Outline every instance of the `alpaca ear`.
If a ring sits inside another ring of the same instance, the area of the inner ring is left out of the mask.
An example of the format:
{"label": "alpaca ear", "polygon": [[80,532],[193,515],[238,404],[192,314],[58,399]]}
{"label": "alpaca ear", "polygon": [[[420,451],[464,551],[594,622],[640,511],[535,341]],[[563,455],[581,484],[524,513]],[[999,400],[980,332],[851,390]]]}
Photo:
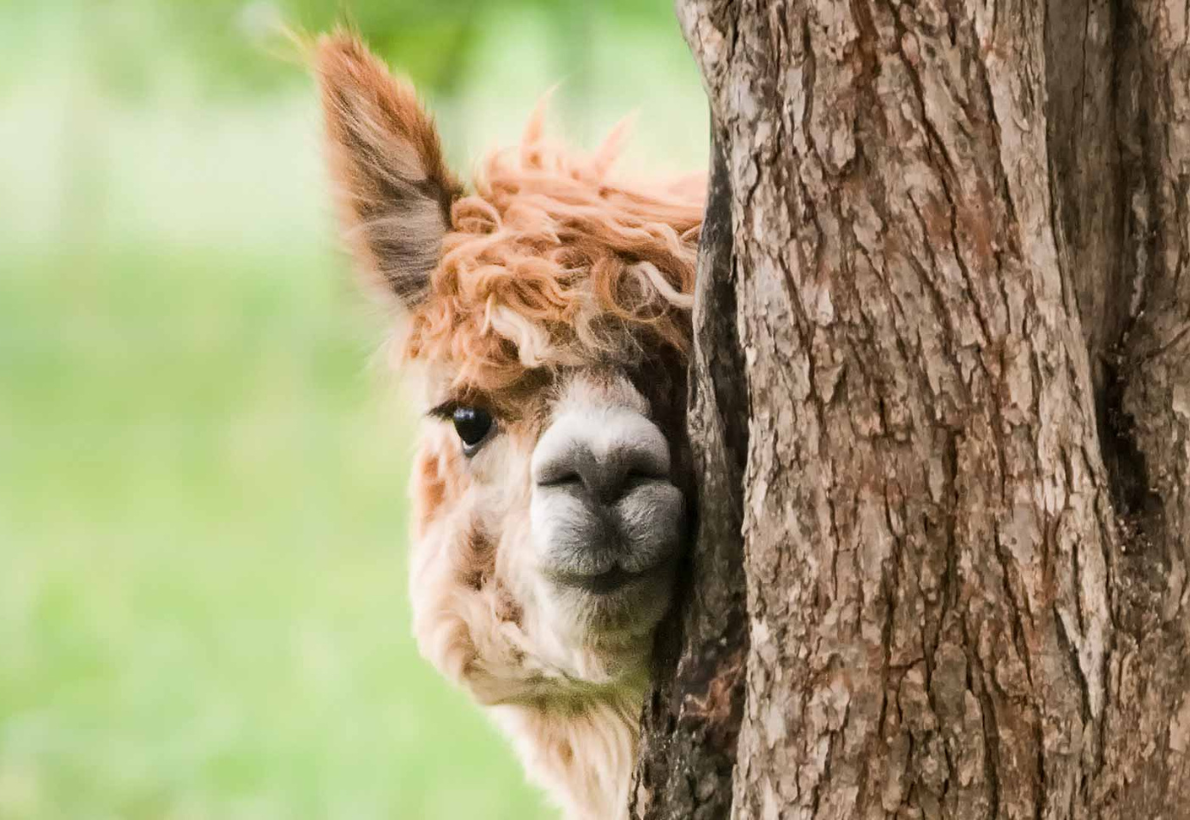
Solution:
{"label": "alpaca ear", "polygon": [[359,264],[408,308],[415,308],[428,294],[430,275],[440,260],[443,237],[449,226],[451,203],[462,189],[444,164],[438,134],[430,116],[423,110],[412,87],[393,78],[384,64],[352,35],[336,34],[319,39],[316,61],[325,126],[329,169],[336,191],[343,232]]}

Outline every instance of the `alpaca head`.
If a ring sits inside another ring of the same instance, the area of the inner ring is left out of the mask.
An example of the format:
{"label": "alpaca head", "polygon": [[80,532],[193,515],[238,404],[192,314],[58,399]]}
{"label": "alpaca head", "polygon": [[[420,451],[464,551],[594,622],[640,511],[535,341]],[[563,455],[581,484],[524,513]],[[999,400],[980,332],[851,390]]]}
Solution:
{"label": "alpaca head", "polygon": [[426,410],[413,477],[414,512],[411,575],[415,628],[421,649],[439,669],[468,688],[481,703],[581,711],[583,702],[610,702],[643,690],[654,629],[669,604],[688,521],[688,455],[684,440],[685,371],[696,240],[701,218],[701,193],[682,186],[621,186],[607,176],[616,141],[581,160],[548,146],[535,115],[519,148],[490,155],[468,193],[445,167],[436,130],[412,93],[351,37],[332,36],[319,43],[318,62],[331,163],[344,231],[362,269],[394,300],[404,373],[417,375]]}

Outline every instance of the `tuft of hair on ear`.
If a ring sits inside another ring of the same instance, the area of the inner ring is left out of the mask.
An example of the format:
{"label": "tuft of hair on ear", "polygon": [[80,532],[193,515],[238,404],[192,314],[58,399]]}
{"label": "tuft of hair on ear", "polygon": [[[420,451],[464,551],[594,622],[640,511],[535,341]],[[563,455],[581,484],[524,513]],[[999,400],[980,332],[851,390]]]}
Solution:
{"label": "tuft of hair on ear", "polygon": [[421,105],[411,85],[392,76],[386,65],[352,34],[339,32],[320,37],[315,48],[315,65],[321,93],[329,171],[335,189],[343,234],[359,265],[390,294],[395,295],[406,308],[415,309],[428,295],[430,275],[440,260],[442,240],[450,224],[450,207],[463,190],[444,163],[440,141],[433,120]]}

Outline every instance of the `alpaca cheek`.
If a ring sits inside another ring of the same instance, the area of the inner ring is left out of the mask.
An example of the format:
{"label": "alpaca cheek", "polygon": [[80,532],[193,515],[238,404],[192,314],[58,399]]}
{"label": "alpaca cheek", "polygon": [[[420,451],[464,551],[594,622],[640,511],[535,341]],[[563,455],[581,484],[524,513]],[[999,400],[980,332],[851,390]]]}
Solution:
{"label": "alpaca cheek", "polygon": [[525,580],[532,570],[529,471],[530,453],[520,435],[505,433],[477,456],[473,464],[476,475],[471,488],[471,497],[476,502],[475,515],[479,525],[497,543],[495,575],[505,582],[515,596],[527,595]]}
{"label": "alpaca cheek", "polygon": [[540,598],[534,584],[537,575],[531,545],[531,526],[529,521],[527,501],[517,505],[506,508],[501,535],[495,557],[496,565],[495,574],[502,588],[502,594],[507,600],[515,601],[519,620],[523,620],[526,613],[533,617],[540,612]]}
{"label": "alpaca cheek", "polygon": [[505,652],[496,638],[500,622],[490,599],[496,588],[493,578],[495,546],[478,525],[474,510],[464,504],[442,519],[433,522],[423,538],[413,542],[409,591],[413,617],[413,629],[421,654],[449,679],[472,689],[471,678],[483,668],[500,667]]}
{"label": "alpaca cheek", "polygon": [[412,502],[412,525],[414,538],[420,539],[424,538],[431,525],[441,514],[448,500],[448,484],[441,475],[438,460],[435,454],[425,452],[418,457],[414,471],[414,480],[411,487]]}
{"label": "alpaca cheek", "polygon": [[466,492],[469,481],[456,446],[439,432],[434,435],[428,435],[416,454],[410,488],[412,504],[412,526],[414,538],[421,539],[434,522],[448,516]]}

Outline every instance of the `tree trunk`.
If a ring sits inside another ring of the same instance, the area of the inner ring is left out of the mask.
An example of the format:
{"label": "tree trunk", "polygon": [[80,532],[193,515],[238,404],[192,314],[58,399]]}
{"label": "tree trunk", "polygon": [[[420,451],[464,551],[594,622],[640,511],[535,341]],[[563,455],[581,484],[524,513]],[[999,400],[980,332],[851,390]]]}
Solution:
{"label": "tree trunk", "polygon": [[1190,8],[1167,0],[883,3],[878,0],[679,0],[678,13],[711,99],[715,156],[696,303],[690,427],[699,471],[700,519],[687,598],[658,644],[657,691],[647,707],[632,811],[637,818],[1190,818],[1190,585],[1186,584],[1190,514],[1190,78]]}

